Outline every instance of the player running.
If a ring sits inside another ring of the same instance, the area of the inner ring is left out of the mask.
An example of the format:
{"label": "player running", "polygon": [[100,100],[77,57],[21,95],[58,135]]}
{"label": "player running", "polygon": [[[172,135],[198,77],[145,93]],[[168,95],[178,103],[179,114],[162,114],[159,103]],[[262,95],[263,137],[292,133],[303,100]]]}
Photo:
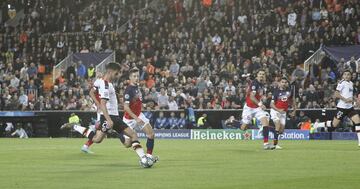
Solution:
{"label": "player running", "polygon": [[264,70],[259,70],[257,73],[256,78],[249,85],[247,91],[246,100],[246,104],[245,102],[242,114],[242,122],[241,129],[246,131],[248,124],[250,124],[252,119],[255,118],[260,121],[263,128],[264,145],[264,149],[266,150],[270,150],[274,149],[274,146],[273,146],[268,143],[269,133],[269,113],[265,111],[266,107],[265,106],[261,100],[265,92],[265,88],[263,84],[265,83],[266,79]]}
{"label": "player running", "polygon": [[100,143],[104,139],[106,135],[113,127],[123,133],[130,137],[131,145],[136,152],[140,159],[146,158],[147,159],[143,149],[138,140],[137,134],[133,130],[123,123],[119,115],[118,106],[118,102],[115,90],[111,82],[117,78],[121,66],[117,63],[109,63],[106,67],[106,72],[103,78],[100,82],[98,90],[99,91],[100,101],[99,107],[101,111],[100,124],[100,130],[94,131],[90,129],[76,125],[73,126],[74,130],[75,130],[88,138],[95,143]]}
{"label": "player running", "polygon": [[335,130],[335,129],[344,118],[345,116],[349,117],[352,121],[358,136],[358,145],[360,148],[360,118],[358,114],[354,109],[353,104],[354,101],[353,96],[354,98],[353,91],[353,83],[351,80],[352,72],[351,74],[350,70],[345,70],[342,75],[342,79],[338,84],[336,88],[335,97],[339,99],[338,103],[337,104],[337,112],[333,119],[333,120],[330,124],[328,130],[331,131]]}
{"label": "player running", "polygon": [[271,107],[270,114],[271,118],[273,121],[275,125],[274,138],[274,143],[275,149],[281,149],[283,148],[278,145],[279,135],[284,132],[286,120],[286,114],[289,107],[290,102],[292,101],[292,106],[293,110],[292,114],[294,114],[296,110],[296,105],[295,100],[292,100],[293,95],[291,88],[289,88],[289,83],[286,77],[282,77],[280,81],[279,86],[278,88],[274,89],[272,99],[270,106]]}
{"label": "player running", "polygon": [[146,117],[142,112],[142,96],[141,92],[138,87],[139,79],[139,70],[136,68],[134,68],[129,71],[129,85],[126,87],[124,95],[124,112],[123,121],[130,127],[135,130],[141,130],[145,132],[147,136],[147,155],[156,161],[157,161],[158,157],[154,157],[152,156],[154,145],[154,132],[151,125],[149,121]]}

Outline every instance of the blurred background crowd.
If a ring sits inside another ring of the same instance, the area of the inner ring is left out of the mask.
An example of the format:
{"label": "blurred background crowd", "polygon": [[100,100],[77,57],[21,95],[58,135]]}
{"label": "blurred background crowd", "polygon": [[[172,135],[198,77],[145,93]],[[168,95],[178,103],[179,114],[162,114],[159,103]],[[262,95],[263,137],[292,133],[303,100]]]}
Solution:
{"label": "blurred background crowd", "polygon": [[[78,61],[62,72],[51,89],[43,88],[44,76],[52,73],[52,67],[70,54],[77,52],[116,52],[116,60],[123,65],[122,75],[117,84],[121,100],[126,84],[127,70],[135,66],[139,68],[145,110],[176,110],[191,107],[195,109],[241,109],[245,101],[247,83],[257,69],[261,68],[266,70],[267,76],[265,104],[269,105],[272,93],[282,75],[287,75],[296,92],[295,100],[299,108],[331,108],[336,106],[333,95],[336,84],[341,78],[341,70],[351,69],[353,73],[352,81],[355,85],[355,95],[360,89],[360,61],[356,60],[336,62],[327,57],[320,63],[312,67],[312,74],[307,75],[303,68],[304,61],[314,53],[321,45],[360,45],[360,2],[356,0],[194,0],[100,0],[96,1],[74,0],[13,0],[9,6],[9,1],[2,1],[0,23],[0,110],[95,110],[88,93],[90,87],[97,75],[91,72],[95,64],[88,67]],[[12,11],[22,9],[24,16],[15,26],[7,23]],[[119,32],[119,27],[126,27],[125,32]],[[148,5],[157,2],[155,8]]]}

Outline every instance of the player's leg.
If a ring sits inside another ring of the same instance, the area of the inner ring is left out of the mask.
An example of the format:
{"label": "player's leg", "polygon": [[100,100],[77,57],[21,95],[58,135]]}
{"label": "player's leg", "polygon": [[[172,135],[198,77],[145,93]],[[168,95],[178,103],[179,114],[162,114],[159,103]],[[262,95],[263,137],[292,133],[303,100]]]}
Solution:
{"label": "player's leg", "polygon": [[278,126],[275,122],[275,128],[274,139],[274,143],[275,149],[282,149],[282,147],[278,145],[279,138],[282,133],[284,132],[286,121],[286,114],[282,114],[281,113],[280,118],[278,122]]}
{"label": "player's leg", "polygon": [[145,133],[147,137],[147,141],[146,145],[147,149],[147,155],[148,153],[151,157],[152,156],[154,145],[155,135],[151,125],[149,121],[143,113],[142,112],[139,116],[139,118],[145,123],[142,127],[138,128],[140,129],[145,132]]}
{"label": "player's leg", "polygon": [[242,123],[240,127],[241,130],[246,130],[248,126],[251,122],[252,118],[253,117],[251,108],[250,108],[245,105],[244,106],[242,113],[242,118],[241,123]]}
{"label": "player's leg", "polygon": [[124,134],[125,134],[130,137],[131,141],[131,145],[132,147],[139,157],[140,158],[144,157],[145,155],[145,153],[138,139],[136,132],[132,129],[126,126],[124,126],[125,128],[123,130]]}
{"label": "player's leg", "polygon": [[273,122],[275,126],[275,130],[273,130],[274,136],[274,138],[273,143],[275,147],[278,143],[279,131],[281,126],[280,121],[280,113],[273,109],[271,109],[270,112],[271,119]]}
{"label": "player's leg", "polygon": [[[98,111],[97,113],[97,117],[95,122],[94,127],[95,130],[99,130],[100,128],[100,121],[101,115]],[[88,140],[84,145],[83,147],[85,147],[89,148],[94,142],[92,140]]]}
{"label": "player's leg", "polygon": [[[360,148],[360,119],[359,114],[354,114],[351,116],[351,120],[353,121],[355,129],[356,134],[357,132],[358,141],[358,145]],[[354,110],[353,112],[355,112]]]}
{"label": "player's leg", "polygon": [[148,154],[152,155],[154,146],[154,142],[155,136],[154,132],[150,124],[151,123],[147,123],[143,128],[142,130],[144,131],[147,137],[147,145],[146,143],[147,149],[147,154]]}
{"label": "player's leg", "polygon": [[263,140],[264,148],[265,150],[269,150],[274,149],[274,146],[273,146],[268,143],[269,137],[270,128],[269,125],[269,113],[259,108],[257,108],[255,112],[255,119],[256,117],[260,121],[263,128]]}
{"label": "player's leg", "polygon": [[331,122],[326,122],[326,127],[328,127],[328,131],[331,132],[335,130],[336,128],[340,123],[343,118],[344,118],[345,114],[344,110],[339,108],[337,108],[337,111],[335,116]]}

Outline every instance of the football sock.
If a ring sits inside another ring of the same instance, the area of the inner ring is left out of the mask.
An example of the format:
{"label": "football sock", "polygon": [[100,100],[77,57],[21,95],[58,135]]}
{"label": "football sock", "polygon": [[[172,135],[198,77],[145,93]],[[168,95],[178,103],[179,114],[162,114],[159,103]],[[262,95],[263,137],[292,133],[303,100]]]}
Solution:
{"label": "football sock", "polygon": [[81,134],[83,134],[86,129],[87,128],[78,125],[74,125],[73,128],[74,130]]}
{"label": "football sock", "polygon": [[118,137],[122,144],[123,143],[124,145],[125,141],[125,137],[123,133],[124,132],[120,132],[118,135]]}
{"label": "football sock", "polygon": [[360,146],[360,123],[356,124],[355,125],[355,130],[357,134],[358,139],[358,143]]}
{"label": "football sock", "polygon": [[267,144],[268,143],[269,133],[269,127],[267,126],[263,126],[263,136],[264,144]]}
{"label": "football sock", "polygon": [[95,132],[90,129],[89,129],[81,126],[75,125],[73,127],[75,131],[76,131],[86,137],[90,140],[93,140],[91,139],[95,136]]}
{"label": "football sock", "polygon": [[147,138],[147,145],[146,143],[147,149],[147,154],[152,154],[152,153],[154,146],[154,139]]}
{"label": "football sock", "polygon": [[144,156],[145,154],[143,150],[142,146],[141,146],[139,141],[133,141],[132,144],[132,146],[135,151],[140,158]]}
{"label": "football sock", "polygon": [[84,145],[86,145],[86,147],[90,147],[93,143],[93,141],[89,139]]}
{"label": "football sock", "polygon": [[276,145],[278,144],[279,132],[280,131],[275,131],[274,134],[274,142],[273,140],[275,146]]}
{"label": "football sock", "polygon": [[328,121],[327,120],[326,125],[328,129],[328,132],[332,132],[335,131],[335,128],[332,121]]}

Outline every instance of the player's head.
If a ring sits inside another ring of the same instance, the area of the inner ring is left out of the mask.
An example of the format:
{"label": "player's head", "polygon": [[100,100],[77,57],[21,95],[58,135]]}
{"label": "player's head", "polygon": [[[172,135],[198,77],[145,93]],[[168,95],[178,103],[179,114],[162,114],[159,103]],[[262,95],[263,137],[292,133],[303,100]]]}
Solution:
{"label": "player's head", "polygon": [[129,72],[129,78],[131,83],[133,84],[137,84],[139,81],[139,70],[135,67],[136,68],[132,68]]}
{"label": "player's head", "polygon": [[266,75],[265,70],[260,69],[260,70],[257,71],[256,78],[259,82],[265,82],[266,78]]}
{"label": "player's head", "polygon": [[115,62],[110,62],[112,63],[107,64],[105,68],[106,68],[106,73],[108,76],[110,80],[113,80],[117,78],[118,76],[118,74],[121,68],[120,64]]}
{"label": "player's head", "polygon": [[347,80],[345,81],[350,81],[352,76],[352,74],[350,70],[344,70],[342,74],[342,79]]}
{"label": "player's head", "polygon": [[282,88],[283,89],[288,87],[289,83],[287,78],[286,77],[282,77],[280,81],[280,88]]}

